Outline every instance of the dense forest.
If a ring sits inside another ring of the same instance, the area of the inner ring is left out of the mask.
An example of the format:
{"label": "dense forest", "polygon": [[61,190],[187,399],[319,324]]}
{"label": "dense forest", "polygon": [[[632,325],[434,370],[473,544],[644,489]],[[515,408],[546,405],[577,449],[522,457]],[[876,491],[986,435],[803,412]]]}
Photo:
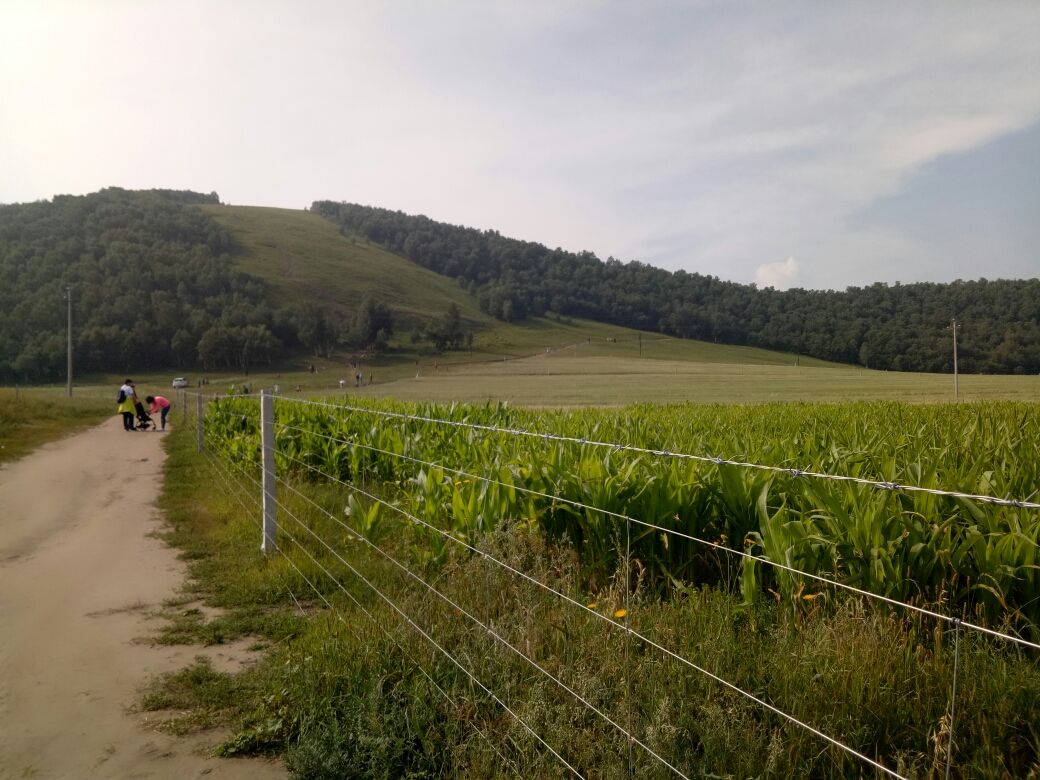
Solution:
{"label": "dense forest", "polygon": [[666,271],[638,262],[602,261],[590,252],[575,253],[501,236],[496,230],[483,231],[436,222],[425,217],[352,204],[323,201],[313,203],[311,210],[338,223],[345,233],[360,235],[427,268],[455,278],[477,297],[483,310],[499,319],[512,320],[553,312],[690,338],[782,350],[880,369],[924,371],[952,370],[950,320],[959,320],[960,370],[984,373],[1040,373],[1040,280],[959,281],[947,284],[880,284],[838,291],[760,289],[696,273]]}
{"label": "dense forest", "polygon": [[365,300],[352,317],[314,305],[272,307],[261,281],[232,269],[232,255],[236,248],[232,236],[192,204],[219,203],[218,195],[166,190],[133,191],[111,188],[85,196],[59,196],[36,203],[0,206],[0,380],[18,382],[52,381],[66,375],[66,287],[71,288],[76,374],[171,367],[240,368],[267,363],[290,349],[328,352],[340,345],[365,345],[384,342],[392,329],[392,314],[384,304]]}
{"label": "dense forest", "polygon": [[[236,245],[231,235],[194,204],[219,203],[218,195],[166,190],[132,191],[110,188],[97,193],[0,207],[0,382],[31,382],[61,379],[65,373],[65,289],[71,287],[76,373],[173,368],[250,368],[303,350],[330,356],[337,348],[385,347],[395,325],[388,302],[364,300],[352,312],[308,303],[281,305],[269,299],[262,281],[233,269]],[[950,319],[959,320],[960,368],[968,372],[1037,373],[1040,369],[1040,280],[878,285],[842,291],[763,290],[695,273],[669,272],[636,262],[602,261],[590,253],[574,253],[388,210],[318,201],[311,210],[339,223],[344,234],[361,235],[432,270],[456,278],[490,315],[506,321],[550,313],[581,317],[690,338],[779,349],[872,368],[931,371],[951,370]],[[459,347],[464,341],[457,310],[411,335],[442,349]]]}

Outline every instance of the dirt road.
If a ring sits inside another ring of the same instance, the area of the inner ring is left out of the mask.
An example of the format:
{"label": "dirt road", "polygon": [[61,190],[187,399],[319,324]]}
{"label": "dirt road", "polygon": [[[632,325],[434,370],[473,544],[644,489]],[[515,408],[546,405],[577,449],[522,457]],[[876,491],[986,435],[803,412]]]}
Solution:
{"label": "dirt road", "polygon": [[149,614],[176,591],[186,572],[175,552],[150,535],[161,526],[153,503],[158,493],[163,458],[162,433],[123,431],[119,419],[113,418],[101,426],[43,448],[24,459],[0,469],[0,779],[35,778],[283,778],[286,771],[278,764],[265,761],[221,760],[205,756],[204,749],[219,738],[216,734],[182,740],[148,728],[147,716],[127,714],[137,690],[151,675],[185,666],[199,652],[199,648],[158,648],[133,640],[150,634],[155,625]]}

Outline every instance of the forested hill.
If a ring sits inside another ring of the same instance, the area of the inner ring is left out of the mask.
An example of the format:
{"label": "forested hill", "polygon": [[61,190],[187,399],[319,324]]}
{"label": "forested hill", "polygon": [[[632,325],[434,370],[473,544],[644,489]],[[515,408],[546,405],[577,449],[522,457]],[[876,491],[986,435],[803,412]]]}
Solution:
{"label": "forested hill", "polygon": [[690,338],[782,350],[880,369],[948,372],[953,366],[949,323],[955,316],[959,323],[960,370],[968,372],[999,373],[1035,373],[1040,371],[1040,280],[957,281],[953,283],[883,284],[837,291],[759,289],[696,273],[670,272],[637,262],[602,261],[589,252],[573,253],[470,228],[436,222],[425,217],[352,204],[318,200],[310,209],[338,223],[345,233],[356,234],[442,274],[456,278],[474,294],[485,312],[507,321],[550,311]]}
{"label": "forested hill", "polygon": [[135,192],[112,188],[86,196],[57,196],[48,201],[0,207],[0,379],[29,382],[65,376],[65,285],[72,286],[77,373],[194,364],[201,356],[212,361],[234,341],[239,356],[243,347],[259,357],[275,347],[261,283],[231,269],[232,236],[191,204],[218,203],[217,195],[163,190]]}

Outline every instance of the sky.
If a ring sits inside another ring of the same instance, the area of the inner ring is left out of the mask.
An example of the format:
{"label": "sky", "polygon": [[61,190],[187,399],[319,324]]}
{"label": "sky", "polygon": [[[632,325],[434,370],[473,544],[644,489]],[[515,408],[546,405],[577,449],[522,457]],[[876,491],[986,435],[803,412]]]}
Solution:
{"label": "sky", "polygon": [[147,0],[0,0],[0,204],[92,192],[106,186],[215,190],[226,203],[304,208],[320,198],[385,207],[560,247],[764,286],[844,289],[869,283],[1040,277],[1040,2],[1025,2],[604,2],[597,0],[422,2]]}

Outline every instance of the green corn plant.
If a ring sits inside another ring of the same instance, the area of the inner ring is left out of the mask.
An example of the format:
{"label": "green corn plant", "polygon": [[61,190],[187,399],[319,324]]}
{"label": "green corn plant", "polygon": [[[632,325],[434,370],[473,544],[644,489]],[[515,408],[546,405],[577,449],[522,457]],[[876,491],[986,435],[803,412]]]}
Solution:
{"label": "green corn plant", "polygon": [[356,494],[351,494],[348,498],[348,502],[343,512],[352,520],[352,527],[365,539],[375,545],[379,545],[387,533],[387,524],[383,521],[382,506],[379,502],[372,501],[367,508],[362,505]]}
{"label": "green corn plant", "polygon": [[[755,554],[897,598],[947,605],[995,623],[1009,620],[1029,632],[1040,618],[1040,512],[980,504],[975,501],[774,474],[727,464],[714,465],[427,422],[277,402],[277,467],[303,479],[322,480],[306,466],[379,490],[422,519],[474,543],[505,521],[521,521],[555,541],[566,541],[577,550],[590,585],[608,580],[629,550],[648,585],[666,596],[671,588],[722,583],[741,588],[748,599],[771,588],[790,601],[810,595],[797,577],[776,574],[754,562],[740,564],[725,552],[677,535],[686,534],[728,548],[755,550]],[[1036,500],[1040,483],[1040,416],[1036,404],[1000,402],[946,406],[885,403],[764,405],[760,407],[642,405],[619,410],[585,409],[562,412],[513,409],[503,405],[465,406],[369,401],[370,409],[503,428],[524,428],[568,436],[866,478],[877,481]],[[258,410],[253,399],[225,398],[212,404],[206,434],[219,440],[230,457],[255,466],[260,460]],[[433,566],[448,559],[443,538],[412,531],[415,558]],[[448,468],[488,478],[465,481]],[[636,518],[631,524],[609,513]]]}

